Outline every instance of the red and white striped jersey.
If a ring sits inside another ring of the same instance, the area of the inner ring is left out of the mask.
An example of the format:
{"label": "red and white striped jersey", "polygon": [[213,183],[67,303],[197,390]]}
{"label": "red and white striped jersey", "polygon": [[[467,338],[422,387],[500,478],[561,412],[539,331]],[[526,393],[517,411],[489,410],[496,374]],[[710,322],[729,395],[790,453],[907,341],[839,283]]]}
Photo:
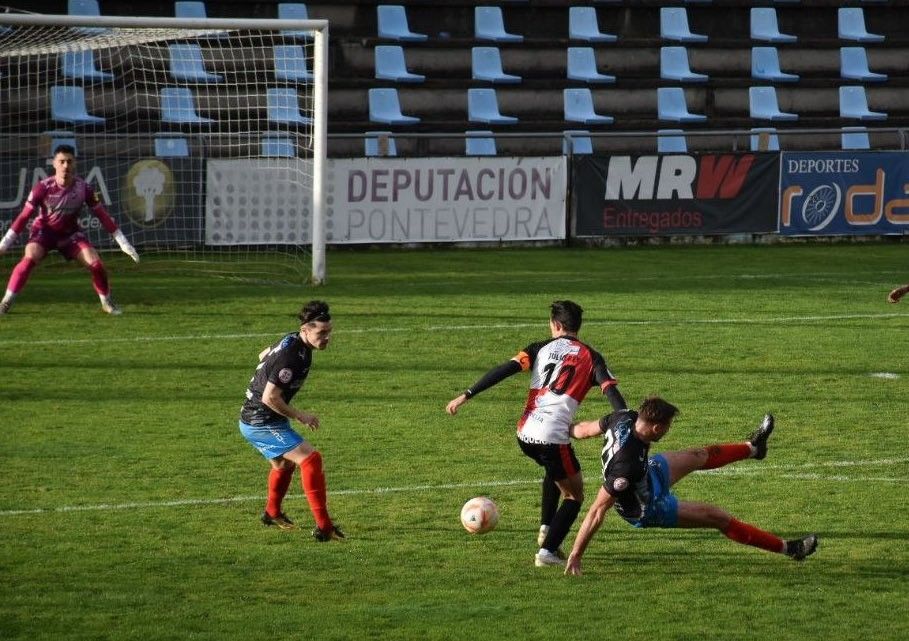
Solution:
{"label": "red and white striped jersey", "polygon": [[522,370],[531,370],[530,388],[523,414],[517,425],[519,439],[526,442],[549,444],[566,444],[570,442],[569,429],[578,407],[592,386],[599,386],[603,392],[618,382],[609,370],[603,356],[573,336],[564,336],[531,344],[512,359],[521,365]]}

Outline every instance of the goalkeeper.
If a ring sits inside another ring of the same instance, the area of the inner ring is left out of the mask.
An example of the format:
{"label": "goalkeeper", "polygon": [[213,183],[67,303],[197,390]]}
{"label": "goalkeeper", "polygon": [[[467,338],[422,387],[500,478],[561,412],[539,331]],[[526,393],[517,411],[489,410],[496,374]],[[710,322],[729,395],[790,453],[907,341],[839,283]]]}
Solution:
{"label": "goalkeeper", "polygon": [[75,173],[75,149],[69,145],[59,145],[54,149],[53,164],[55,175],[38,182],[31,191],[24,208],[12,223],[0,242],[0,255],[10,249],[34,212],[38,212],[29,234],[23,257],[13,270],[4,296],[0,302],[0,315],[7,314],[17,295],[24,287],[32,271],[51,250],[57,250],[68,260],[76,259],[90,271],[93,286],[100,298],[102,310],[108,314],[119,315],[121,310],[111,297],[107,273],[99,254],[79,228],[78,217],[84,206],[88,206],[107,232],[111,234],[122,250],[138,264],[139,256],[86,181]]}

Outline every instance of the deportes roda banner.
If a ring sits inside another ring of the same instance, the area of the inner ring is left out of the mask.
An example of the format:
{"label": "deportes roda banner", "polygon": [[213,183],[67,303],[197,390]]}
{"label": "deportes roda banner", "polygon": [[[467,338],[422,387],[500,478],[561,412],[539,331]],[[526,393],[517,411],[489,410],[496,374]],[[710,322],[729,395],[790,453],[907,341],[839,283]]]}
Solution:
{"label": "deportes roda banner", "polygon": [[909,155],[898,152],[858,152],[794,153],[785,152],[781,160],[779,231],[782,235],[793,236],[832,235],[869,235],[902,234],[909,232],[909,198],[906,187],[909,182]]}
{"label": "deportes roda banner", "polygon": [[705,154],[577,156],[573,166],[573,232],[576,237],[695,235],[772,232],[776,230],[776,214],[778,203],[779,154],[729,153],[725,154]]}

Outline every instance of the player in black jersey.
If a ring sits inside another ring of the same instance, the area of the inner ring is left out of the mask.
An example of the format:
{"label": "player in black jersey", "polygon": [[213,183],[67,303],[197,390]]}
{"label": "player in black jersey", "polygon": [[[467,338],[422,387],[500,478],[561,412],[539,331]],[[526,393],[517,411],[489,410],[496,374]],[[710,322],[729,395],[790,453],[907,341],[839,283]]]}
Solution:
{"label": "player in black jersey", "polygon": [[678,409],[661,398],[653,397],[645,400],[637,411],[619,410],[596,421],[581,422],[572,426],[572,437],[581,439],[603,434],[604,446],[602,451],[603,483],[581,526],[566,564],[565,574],[580,575],[582,557],[590,541],[601,525],[609,508],[614,506],[619,515],[635,527],[715,528],[734,541],[787,555],[796,560],[802,560],[814,552],[817,545],[817,536],[813,534],[789,541],[736,519],[718,507],[705,503],[679,501],[670,491],[670,487],[693,471],[716,468],[747,458],[764,459],[767,452],[767,442],[774,428],[773,415],[766,415],[761,425],[745,442],[714,445],[649,456],[650,444],[659,440],[668,432]]}
{"label": "player in black jersey", "polygon": [[301,469],[301,483],[317,525],[312,534],[320,542],[343,539],[345,535],[332,522],[327,509],[327,494],[321,454],[291,427],[291,418],[314,430],[319,428],[319,417],[293,407],[290,403],[309,375],[313,350],[324,350],[329,343],[332,330],[331,318],[328,305],[321,301],[310,301],[302,309],[299,315],[301,326],[298,332],[289,334],[259,354],[259,363],[247,389],[239,424],[241,434],[271,463],[266,507],[261,519],[264,524],[290,530],[295,526],[280,508],[288,489],[296,466]]}

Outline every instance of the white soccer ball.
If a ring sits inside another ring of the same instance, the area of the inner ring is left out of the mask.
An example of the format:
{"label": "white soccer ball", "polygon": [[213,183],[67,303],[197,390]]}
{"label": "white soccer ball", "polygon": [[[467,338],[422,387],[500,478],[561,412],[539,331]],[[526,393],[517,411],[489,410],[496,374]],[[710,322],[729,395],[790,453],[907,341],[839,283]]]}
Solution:
{"label": "white soccer ball", "polygon": [[475,497],[466,502],[462,508],[460,515],[462,525],[469,532],[473,534],[482,534],[490,531],[495,528],[499,518],[499,513],[496,504],[490,499],[486,497]]}

